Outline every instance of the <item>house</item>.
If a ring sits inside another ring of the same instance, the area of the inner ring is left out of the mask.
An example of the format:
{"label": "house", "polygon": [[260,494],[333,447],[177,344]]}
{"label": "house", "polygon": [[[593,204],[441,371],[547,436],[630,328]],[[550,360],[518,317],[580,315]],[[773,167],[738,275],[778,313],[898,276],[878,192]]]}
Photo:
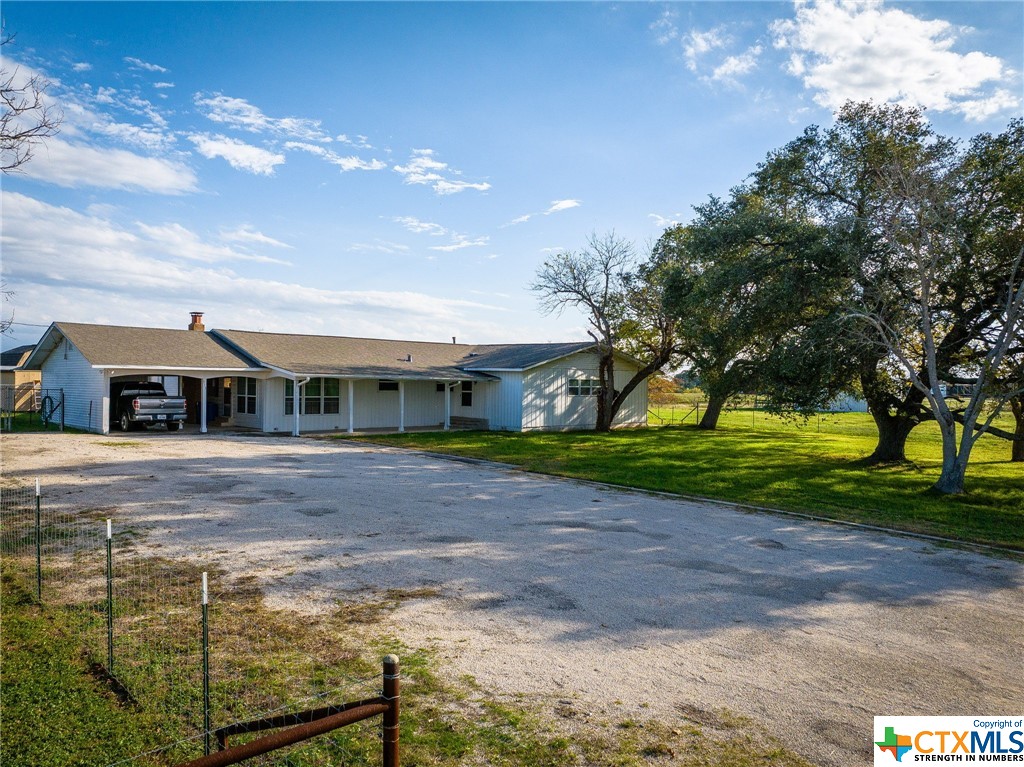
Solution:
{"label": "house", "polygon": [[26,368],[24,364],[34,349],[33,345],[25,345],[0,352],[0,408],[5,412],[30,412],[38,409],[38,395],[41,378],[41,372],[37,369]]}
{"label": "house", "polygon": [[[109,432],[109,395],[111,382],[142,379],[162,381],[169,392],[188,399],[190,419],[204,432],[219,425],[247,427],[269,433],[292,433],[430,427],[447,429],[456,426],[509,431],[588,429],[595,426],[598,383],[598,354],[594,342],[476,345],[294,334],[205,329],[200,312],[194,312],[188,330],[141,328],[58,322],[51,324],[29,359],[41,368],[44,386],[64,389],[64,424],[100,433]],[[646,426],[647,390],[644,384],[631,392],[615,421],[616,426]],[[622,387],[640,367],[635,360],[620,354],[616,361],[616,386]]]}

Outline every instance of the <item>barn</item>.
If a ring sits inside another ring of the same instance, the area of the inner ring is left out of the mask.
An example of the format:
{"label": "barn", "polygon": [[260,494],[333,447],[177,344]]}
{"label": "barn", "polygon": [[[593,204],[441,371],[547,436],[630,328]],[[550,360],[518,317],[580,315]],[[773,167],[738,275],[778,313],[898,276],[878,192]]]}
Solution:
{"label": "barn", "polygon": [[[595,426],[598,383],[598,354],[594,342],[477,345],[263,332],[236,330],[205,330],[201,313],[195,312],[187,330],[53,322],[27,361],[42,371],[43,387],[64,390],[64,424],[102,434],[110,431],[110,387],[113,382],[132,380],[161,380],[169,393],[187,398],[190,420],[203,432],[222,427],[243,427],[269,433],[345,432],[454,427],[512,431],[589,429]],[[629,395],[614,424],[620,427],[646,425],[647,387],[641,384]],[[637,361],[620,354],[616,360],[616,388],[623,386],[638,369]]]}

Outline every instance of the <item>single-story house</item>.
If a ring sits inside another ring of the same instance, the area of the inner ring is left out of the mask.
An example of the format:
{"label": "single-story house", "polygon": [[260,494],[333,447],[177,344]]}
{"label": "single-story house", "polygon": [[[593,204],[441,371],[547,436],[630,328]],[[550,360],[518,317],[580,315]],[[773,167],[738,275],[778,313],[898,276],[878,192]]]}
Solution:
{"label": "single-story house", "polygon": [[[513,431],[586,429],[595,427],[598,383],[598,354],[594,342],[476,345],[293,334],[205,329],[201,313],[194,312],[188,330],[165,329],[54,322],[45,333],[28,361],[41,369],[44,387],[64,389],[64,424],[100,433],[110,431],[110,383],[128,380],[162,380],[168,392],[188,399],[190,420],[203,432],[220,425],[247,427],[270,433],[293,433],[425,427],[448,428],[454,426]],[[615,426],[641,426],[647,423],[647,387],[642,384],[631,393],[615,419]],[[622,387],[639,367],[636,360],[620,354],[616,361],[616,386]]]}
{"label": "single-story house", "polygon": [[23,345],[0,352],[0,410],[7,412],[24,412],[37,410],[39,405],[37,400],[42,373],[37,369],[26,368],[25,363],[34,349],[34,345]]}

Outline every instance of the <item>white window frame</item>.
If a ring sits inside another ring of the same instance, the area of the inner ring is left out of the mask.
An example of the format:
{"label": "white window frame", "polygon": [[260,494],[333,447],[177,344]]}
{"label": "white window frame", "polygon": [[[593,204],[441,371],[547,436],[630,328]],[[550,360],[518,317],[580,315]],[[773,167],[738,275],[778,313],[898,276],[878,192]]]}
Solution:
{"label": "white window frame", "polygon": [[582,378],[569,378],[567,386],[568,396],[596,396],[599,392],[601,388],[600,381],[596,379]]}
{"label": "white window frame", "polygon": [[257,393],[258,389],[257,385],[258,379],[249,377],[238,377],[239,386],[238,390],[235,394],[236,404],[235,412],[238,414],[246,414],[257,415],[258,399]]}

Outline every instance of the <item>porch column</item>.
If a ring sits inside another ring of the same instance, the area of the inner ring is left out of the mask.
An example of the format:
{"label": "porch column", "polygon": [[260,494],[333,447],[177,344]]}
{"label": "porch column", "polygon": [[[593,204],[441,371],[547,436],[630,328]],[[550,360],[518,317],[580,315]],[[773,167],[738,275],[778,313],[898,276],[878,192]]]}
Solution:
{"label": "porch column", "polygon": [[401,433],[405,431],[404,419],[405,411],[405,383],[403,380],[399,380],[399,424],[398,431]]}
{"label": "porch column", "polygon": [[302,403],[302,387],[310,380],[308,377],[300,381],[296,378],[293,383],[293,416],[294,418],[292,435],[296,437],[300,436],[300,415]]}
{"label": "porch column", "polygon": [[200,378],[201,384],[200,422],[200,433],[207,433],[207,378]]}
{"label": "porch column", "polygon": [[354,381],[350,378],[348,381],[348,433],[354,433]]}
{"label": "porch column", "polygon": [[445,398],[445,406],[444,429],[446,431],[450,430],[451,418],[451,386],[450,382],[446,381],[444,382]]}

